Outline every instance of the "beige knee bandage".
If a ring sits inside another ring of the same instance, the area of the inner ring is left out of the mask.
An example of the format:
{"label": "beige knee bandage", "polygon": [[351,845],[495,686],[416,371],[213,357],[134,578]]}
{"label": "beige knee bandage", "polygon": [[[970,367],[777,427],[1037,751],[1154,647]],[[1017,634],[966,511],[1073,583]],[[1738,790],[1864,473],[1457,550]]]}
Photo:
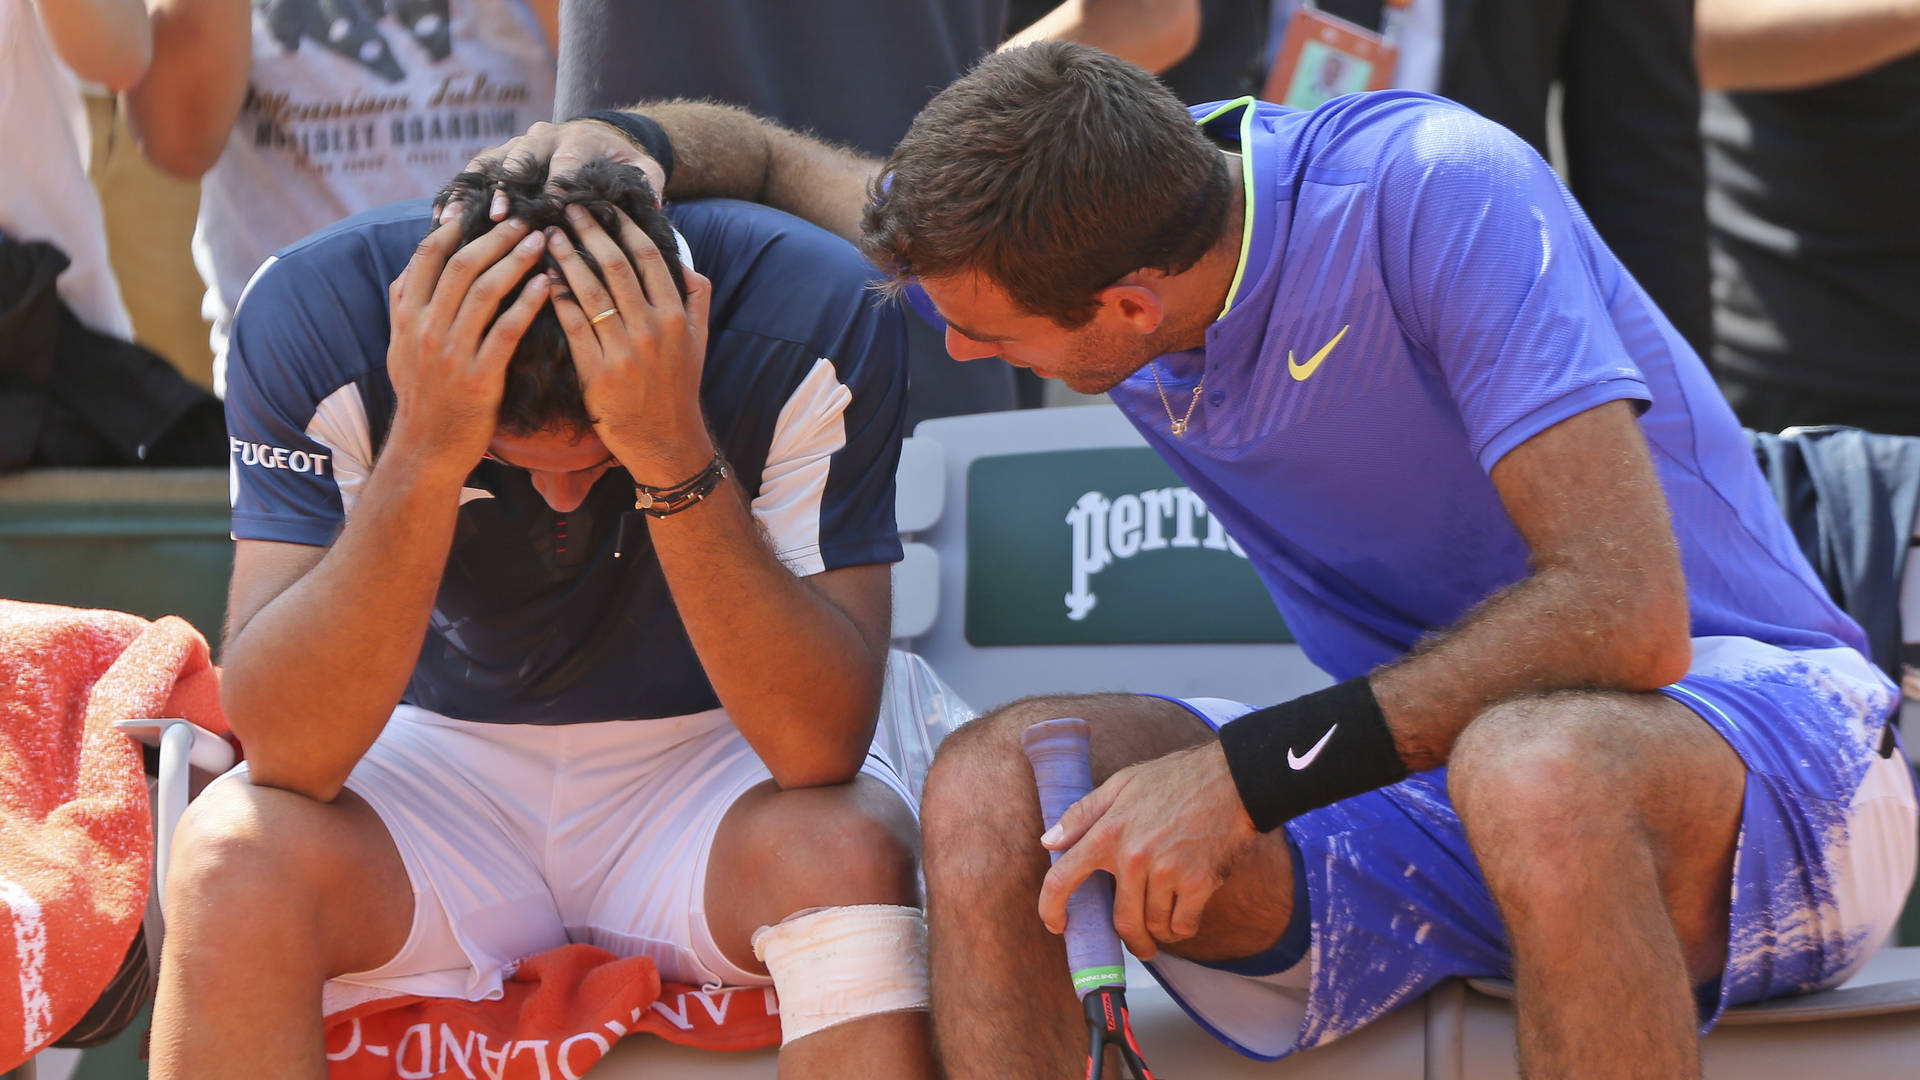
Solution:
{"label": "beige knee bandage", "polygon": [[882,1013],[927,1009],[929,1001],[926,925],[920,909],[894,905],[865,905],[824,908],[799,913],[776,925],[760,927],[751,938],[755,955],[767,965],[778,993],[784,1045],[828,1027]]}

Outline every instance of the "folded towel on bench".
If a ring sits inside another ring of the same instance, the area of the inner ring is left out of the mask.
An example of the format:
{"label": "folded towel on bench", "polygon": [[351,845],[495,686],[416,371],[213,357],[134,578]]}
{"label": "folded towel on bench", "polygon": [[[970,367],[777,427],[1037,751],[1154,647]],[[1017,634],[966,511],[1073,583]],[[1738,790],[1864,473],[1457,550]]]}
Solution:
{"label": "folded towel on bench", "polygon": [[756,1049],[780,1042],[778,1004],[771,988],[703,988],[661,983],[652,960],[642,957],[623,959],[596,947],[574,943],[544,952],[523,961],[504,983],[502,997],[481,1002],[391,994],[349,1002],[338,984],[329,984],[326,1033],[330,1080],[392,1080],[397,1077],[479,1080],[541,1080],[584,1075],[622,1036],[648,1031],[675,1043],[718,1050]]}

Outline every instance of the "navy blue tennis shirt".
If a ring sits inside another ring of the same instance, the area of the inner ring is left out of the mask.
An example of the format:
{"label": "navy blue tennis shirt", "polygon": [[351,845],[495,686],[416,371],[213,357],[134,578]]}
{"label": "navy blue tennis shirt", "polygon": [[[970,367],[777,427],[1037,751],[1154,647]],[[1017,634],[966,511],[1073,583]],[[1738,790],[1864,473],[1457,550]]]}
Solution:
{"label": "navy blue tennis shirt", "polygon": [[[675,204],[668,215],[691,249],[692,265],[712,281],[710,336],[700,394],[705,416],[775,554],[797,575],[900,560],[893,493],[905,399],[904,324],[900,310],[871,292],[873,269],[850,245],[791,216],[753,204],[715,200]],[[403,700],[443,715],[482,722],[558,724],[680,716],[719,705],[684,630],[624,469],[609,469],[577,510],[560,515],[546,505],[522,469],[482,460],[463,485],[454,542],[420,657]],[[430,205],[422,198],[352,217],[281,251],[256,274],[237,311],[228,358],[227,395],[234,539],[328,546],[351,513],[391,422],[396,398],[385,368],[389,334],[387,290],[430,227]]]}

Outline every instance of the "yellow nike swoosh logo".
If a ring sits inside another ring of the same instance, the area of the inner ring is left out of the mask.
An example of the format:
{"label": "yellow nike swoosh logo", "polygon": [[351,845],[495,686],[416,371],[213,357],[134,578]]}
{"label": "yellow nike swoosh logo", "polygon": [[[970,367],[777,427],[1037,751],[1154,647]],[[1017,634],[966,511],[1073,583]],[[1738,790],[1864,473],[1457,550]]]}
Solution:
{"label": "yellow nike swoosh logo", "polygon": [[1318,368],[1330,352],[1340,341],[1351,327],[1348,323],[1333,338],[1312,355],[1305,364],[1296,363],[1291,348],[1288,354],[1288,370],[1294,380],[1303,381],[1309,378]]}

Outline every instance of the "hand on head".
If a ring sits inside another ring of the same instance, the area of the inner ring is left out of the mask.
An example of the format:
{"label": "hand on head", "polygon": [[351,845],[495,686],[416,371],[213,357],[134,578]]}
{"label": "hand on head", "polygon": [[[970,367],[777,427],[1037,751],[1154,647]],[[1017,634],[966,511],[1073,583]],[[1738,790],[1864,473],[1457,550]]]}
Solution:
{"label": "hand on head", "polygon": [[470,468],[486,450],[495,430],[507,364],[550,293],[551,284],[545,274],[532,274],[543,255],[544,237],[520,220],[506,220],[462,247],[462,227],[456,220],[431,230],[389,291],[391,331],[388,352],[388,369],[399,405],[394,431],[427,455],[457,468]]}
{"label": "hand on head", "polygon": [[[460,211],[432,232],[392,288],[393,331],[388,361],[401,407],[401,423],[432,432],[421,445],[470,469],[498,429],[520,432],[593,430],[632,468],[695,471],[713,454],[697,399],[706,338],[707,281],[682,267],[674,234],[641,171],[606,160],[585,163],[570,176],[550,177],[539,162],[516,158],[456,176],[440,199]],[[496,224],[477,196],[488,191],[507,202],[510,216]],[[678,475],[636,476],[641,482],[672,483]]]}
{"label": "hand on head", "polygon": [[[657,205],[667,177],[661,165],[614,126],[591,120],[575,120],[559,124],[536,122],[526,133],[499,146],[481,152],[468,163],[467,172],[490,172],[511,161],[546,162],[550,189],[557,193],[559,181],[572,177],[586,162],[604,159],[635,166],[647,175]],[[488,210],[490,220],[501,221],[509,215],[509,200],[503,189],[495,188]],[[461,201],[443,196],[437,203],[437,220],[444,222],[456,218],[461,212]]]}
{"label": "hand on head", "polygon": [[587,409],[597,434],[642,484],[668,486],[701,469],[714,454],[698,400],[706,346],[710,282],[698,273],[670,262],[662,247],[622,212],[616,219],[618,241],[582,207],[574,204],[566,209],[578,246],[561,229],[548,229],[548,250],[563,277],[552,305],[566,337]]}

